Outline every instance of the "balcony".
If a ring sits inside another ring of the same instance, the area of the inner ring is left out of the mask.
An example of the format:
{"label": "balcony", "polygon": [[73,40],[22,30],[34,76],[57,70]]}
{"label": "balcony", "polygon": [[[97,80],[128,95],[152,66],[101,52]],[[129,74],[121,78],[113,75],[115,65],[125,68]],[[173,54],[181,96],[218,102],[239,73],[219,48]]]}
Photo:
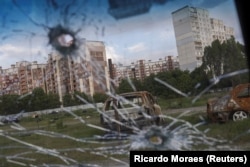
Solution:
{"label": "balcony", "polygon": [[196,12],[192,13],[191,12],[189,16],[192,18],[197,19],[198,17]]}

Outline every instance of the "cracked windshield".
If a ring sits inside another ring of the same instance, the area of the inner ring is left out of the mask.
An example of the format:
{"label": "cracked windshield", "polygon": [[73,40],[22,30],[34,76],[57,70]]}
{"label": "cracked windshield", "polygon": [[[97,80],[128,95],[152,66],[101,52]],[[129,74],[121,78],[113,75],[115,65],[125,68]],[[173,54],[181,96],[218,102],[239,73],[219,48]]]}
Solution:
{"label": "cracked windshield", "polygon": [[72,0],[0,0],[0,166],[76,166],[111,166],[116,167],[129,166],[129,155],[131,150],[177,150],[186,151],[209,150],[250,150],[249,135],[250,89],[247,61],[243,37],[235,4],[232,0],[205,1],[187,0]]}

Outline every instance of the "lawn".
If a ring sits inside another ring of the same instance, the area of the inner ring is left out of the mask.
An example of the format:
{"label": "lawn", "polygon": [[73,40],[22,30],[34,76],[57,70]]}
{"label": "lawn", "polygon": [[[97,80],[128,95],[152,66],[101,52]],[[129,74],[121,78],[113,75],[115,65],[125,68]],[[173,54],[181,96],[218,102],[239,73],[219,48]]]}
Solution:
{"label": "lawn", "polygon": [[[108,142],[101,142],[93,138],[96,135],[105,135],[104,131],[89,126],[94,125],[100,126],[99,121],[99,114],[91,109],[87,111],[75,111],[74,113],[86,122],[81,122],[70,114],[64,113],[45,115],[41,116],[38,120],[34,118],[23,118],[19,124],[19,125],[26,129],[19,131],[12,127],[15,125],[4,125],[0,127],[5,136],[1,135],[0,138],[0,154],[2,155],[0,158],[0,166],[19,166],[31,164],[35,165],[42,164],[65,164],[55,153],[53,155],[53,150],[58,150],[61,157],[65,157],[73,159],[72,162],[68,159],[69,162],[74,164],[74,161],[80,162],[84,164],[92,162],[100,161],[100,163],[104,160],[107,167],[110,162],[105,160],[109,158],[109,154],[102,155],[98,155],[95,149],[112,146],[114,143],[118,145],[124,143],[124,141]],[[22,158],[17,160],[23,164],[16,164],[11,161],[8,161],[8,156],[17,156],[22,154]],[[112,155],[113,158],[127,158],[127,155]],[[52,152],[49,156],[49,151],[52,151]]]}
{"label": "lawn", "polygon": [[[102,166],[112,166],[121,165],[122,162],[129,162],[129,140],[111,140],[105,141],[94,138],[97,136],[103,136],[106,132],[97,128],[100,128],[99,117],[99,113],[92,109],[83,111],[79,110],[74,112],[75,115],[63,112],[56,114],[41,115],[38,120],[30,117],[28,118],[23,118],[19,124],[15,125],[9,124],[0,126],[0,166],[26,166],[48,164],[56,164],[67,165],[67,163],[72,164],[98,164]],[[205,123],[197,127],[202,132],[206,132],[205,135],[220,140],[227,140],[229,145],[241,149],[250,150],[249,139],[250,141],[250,136],[248,132],[250,125],[249,119],[238,122],[229,122],[222,124],[207,123],[205,111],[197,112],[193,112],[191,111],[178,119],[185,121],[193,125],[197,124],[202,121]],[[163,113],[167,116],[173,118],[177,118],[181,113]],[[205,150],[205,147],[200,146],[193,149],[195,150]],[[172,120],[166,119],[166,127],[170,124]],[[177,124],[173,128],[183,124],[181,123]],[[205,99],[200,99],[201,101],[205,102]]]}
{"label": "lawn", "polygon": [[224,95],[229,92],[220,92],[218,93],[211,93],[205,94],[200,97],[198,95],[196,96],[182,97],[170,99],[166,99],[158,97],[157,100],[159,104],[162,108],[162,110],[171,109],[182,108],[186,108],[200,106],[205,106],[207,102],[208,99],[216,97],[220,97]]}

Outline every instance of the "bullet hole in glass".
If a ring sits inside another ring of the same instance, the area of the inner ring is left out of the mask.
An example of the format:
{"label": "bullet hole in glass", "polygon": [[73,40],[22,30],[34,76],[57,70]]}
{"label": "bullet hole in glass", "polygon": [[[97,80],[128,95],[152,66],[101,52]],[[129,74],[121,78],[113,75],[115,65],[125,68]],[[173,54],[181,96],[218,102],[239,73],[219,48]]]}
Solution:
{"label": "bullet hole in glass", "polygon": [[69,55],[73,54],[74,51],[78,48],[77,44],[77,40],[74,32],[68,29],[61,26],[62,25],[58,25],[50,29],[48,35],[49,40],[49,44],[55,49],[59,52],[64,55]]}

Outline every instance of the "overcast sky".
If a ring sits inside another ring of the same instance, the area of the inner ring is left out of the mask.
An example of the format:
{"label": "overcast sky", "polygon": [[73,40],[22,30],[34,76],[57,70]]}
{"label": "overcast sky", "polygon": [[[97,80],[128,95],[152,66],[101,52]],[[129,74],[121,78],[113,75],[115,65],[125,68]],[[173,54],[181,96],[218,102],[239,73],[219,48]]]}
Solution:
{"label": "overcast sky", "polygon": [[208,10],[211,17],[217,18],[223,20],[224,24],[235,29],[236,41],[243,42],[236,11],[233,0],[169,0],[163,5],[153,3],[148,13],[133,16],[117,20],[108,13],[109,4],[107,0],[91,0],[87,1],[81,0],[72,3],[68,0],[53,0],[49,1],[41,0],[12,0],[0,0],[0,66],[7,68],[19,61],[37,61],[40,63],[45,63],[52,48],[48,43],[48,35],[49,29],[54,27],[59,24],[75,33],[77,38],[84,38],[88,40],[101,41],[105,43],[108,58],[112,58],[114,62],[122,64],[128,64],[139,59],[150,60],[157,60],[169,55],[177,56],[176,42],[175,40],[171,14],[174,11],[187,5],[204,8]]}

